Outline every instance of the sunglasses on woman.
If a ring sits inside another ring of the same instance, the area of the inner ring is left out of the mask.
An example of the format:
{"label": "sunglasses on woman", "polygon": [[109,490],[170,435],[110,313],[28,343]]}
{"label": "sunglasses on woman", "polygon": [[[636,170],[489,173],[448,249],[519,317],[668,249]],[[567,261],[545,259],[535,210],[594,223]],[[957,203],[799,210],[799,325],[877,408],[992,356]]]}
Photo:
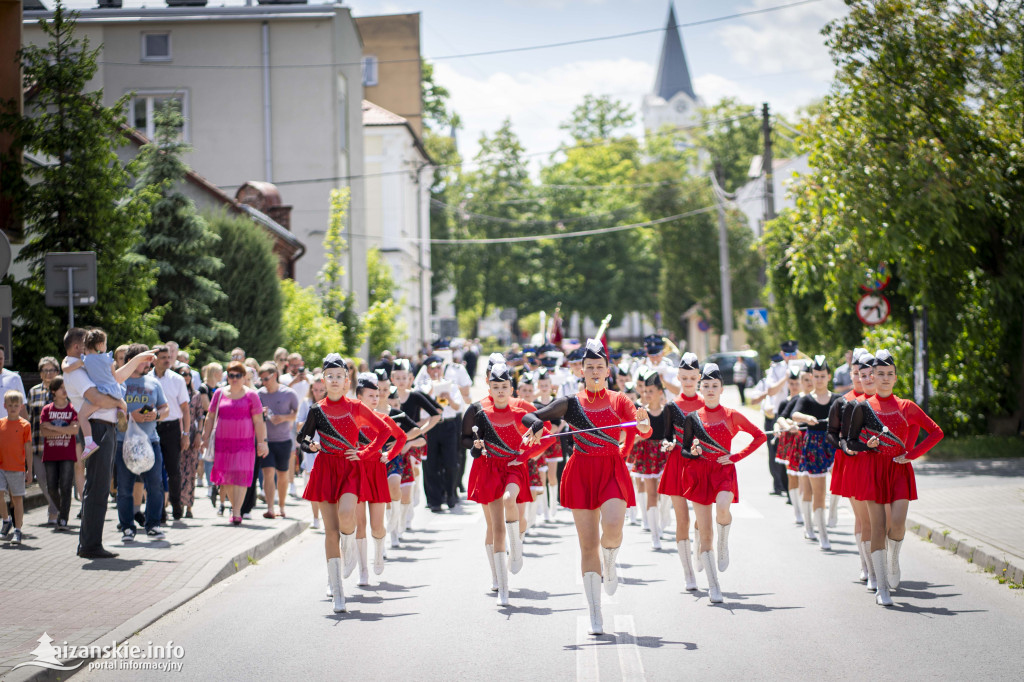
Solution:
{"label": "sunglasses on woman", "polygon": [[242,379],[245,375],[241,373],[230,372],[226,374],[229,379]]}

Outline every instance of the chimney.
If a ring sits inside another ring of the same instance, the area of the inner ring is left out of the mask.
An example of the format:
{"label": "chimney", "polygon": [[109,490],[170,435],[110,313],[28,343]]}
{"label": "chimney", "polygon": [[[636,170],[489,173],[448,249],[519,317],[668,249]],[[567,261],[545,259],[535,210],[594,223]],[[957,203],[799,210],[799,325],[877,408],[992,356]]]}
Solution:
{"label": "chimney", "polygon": [[269,207],[266,212],[268,216],[287,230],[291,232],[290,217],[292,206],[288,205],[280,205],[278,206]]}

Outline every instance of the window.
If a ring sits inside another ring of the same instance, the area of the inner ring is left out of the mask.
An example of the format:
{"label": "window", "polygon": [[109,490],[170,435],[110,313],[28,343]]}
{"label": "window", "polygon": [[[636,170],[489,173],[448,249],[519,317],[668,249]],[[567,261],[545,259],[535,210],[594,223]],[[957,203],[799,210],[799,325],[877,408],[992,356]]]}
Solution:
{"label": "window", "polygon": [[362,82],[364,87],[378,86],[378,59],[374,56],[364,56],[362,59]]}
{"label": "window", "polygon": [[171,50],[171,42],[170,33],[142,33],[141,38],[141,57],[142,61],[171,61],[172,57]]}
{"label": "window", "polygon": [[180,133],[183,140],[188,141],[188,125],[189,117],[187,92],[177,91],[143,91],[135,94],[130,101],[128,115],[130,124],[152,141],[155,137],[155,115],[160,106],[169,99],[175,99],[179,102],[185,123]]}

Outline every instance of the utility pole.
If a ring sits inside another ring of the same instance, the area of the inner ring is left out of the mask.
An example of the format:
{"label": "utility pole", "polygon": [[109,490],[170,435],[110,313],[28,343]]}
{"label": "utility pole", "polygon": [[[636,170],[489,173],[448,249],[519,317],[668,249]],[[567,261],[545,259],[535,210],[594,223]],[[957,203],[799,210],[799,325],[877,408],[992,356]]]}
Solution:
{"label": "utility pole", "polygon": [[713,171],[710,176],[717,209],[719,232],[720,281],[723,328],[720,340],[720,351],[725,352],[731,349],[733,333],[733,314],[731,284],[731,271],[729,261],[728,238],[724,201],[727,198],[724,191],[720,186],[716,175]]}
{"label": "utility pole", "polygon": [[765,101],[762,108],[762,127],[764,146],[762,165],[765,175],[764,223],[776,218],[775,208],[772,147],[771,132],[771,123],[769,109],[769,104]]}

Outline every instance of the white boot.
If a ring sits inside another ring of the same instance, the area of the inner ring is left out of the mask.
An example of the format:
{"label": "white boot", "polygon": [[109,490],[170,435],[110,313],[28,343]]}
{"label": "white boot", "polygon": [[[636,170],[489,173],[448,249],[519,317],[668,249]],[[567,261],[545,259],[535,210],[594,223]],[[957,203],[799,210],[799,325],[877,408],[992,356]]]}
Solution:
{"label": "white boot", "polygon": [[899,560],[899,554],[904,540],[898,541],[892,540],[890,545],[888,563],[887,582],[890,589],[895,589],[899,586],[901,579]]}
{"label": "white boot", "polygon": [[550,522],[550,513],[547,502],[546,491],[542,491],[536,501],[537,509],[537,515],[542,518],[544,523]]}
{"label": "white boot", "polygon": [[804,527],[804,535],[807,540],[817,541],[814,529],[814,524],[811,506],[812,502],[810,500],[806,500],[801,503],[803,509]]}
{"label": "white boot", "polygon": [[662,550],[661,535],[660,510],[656,507],[652,507],[647,510],[648,519],[648,523],[651,529],[651,540],[653,549],[658,550]]}
{"label": "white boot", "polygon": [[669,496],[665,495],[659,495],[658,510],[659,508],[659,519],[661,523],[659,527],[663,530],[671,522],[673,508]]}
{"label": "white boot", "polygon": [[867,558],[867,565],[868,575],[866,585],[868,592],[874,592],[877,590],[877,578],[873,561],[871,557],[872,553],[870,547],[870,541],[864,541],[862,544],[864,552]]}
{"label": "white boot", "polygon": [[491,592],[497,592],[499,588],[498,583],[494,559],[495,554],[493,550],[493,544],[486,544],[485,547],[487,562],[490,568],[492,579]]}
{"label": "white boot", "polygon": [[340,534],[341,551],[343,560],[343,578],[349,578],[357,563],[357,553],[355,537],[355,532],[348,534]]}
{"label": "white boot", "polygon": [[554,519],[556,513],[559,508],[561,508],[560,493],[560,484],[556,484],[554,489],[554,493],[553,504],[549,505],[551,506],[552,519]]}
{"label": "white boot", "polygon": [[534,526],[536,521],[536,501],[527,502],[525,510],[526,512],[527,530],[528,530]]}
{"label": "white boot", "polygon": [[790,501],[794,511],[795,517],[795,522],[798,524],[804,524],[804,519],[801,510],[801,502],[799,488],[795,488],[788,491]]}
{"label": "white boot", "polygon": [[[696,548],[700,548],[700,538],[698,530],[694,527],[693,532],[692,546]],[[699,551],[698,553],[698,560],[696,563],[696,568],[697,572],[703,572],[703,565],[699,558]]]}
{"label": "white boot", "polygon": [[359,577],[357,585],[361,586],[365,586],[369,585],[368,573],[367,550],[367,538],[356,538],[359,569]]}
{"label": "white boot", "polygon": [[729,566],[728,534],[731,528],[731,523],[723,525],[716,523],[718,539],[717,546],[717,563],[719,572],[724,572]]}
{"label": "white boot", "polygon": [[876,604],[890,607],[893,603],[889,591],[886,574],[887,572],[887,553],[885,549],[875,551],[871,553],[871,558],[877,582],[876,599]]}
{"label": "white boot", "polygon": [[333,558],[328,560],[327,564],[329,589],[333,600],[333,613],[342,613],[347,611],[342,581],[342,562],[340,558]]}
{"label": "white boot", "polygon": [[374,542],[375,554],[373,562],[373,570],[375,575],[381,575],[385,567],[384,556],[384,550],[385,538],[383,537],[379,538],[373,537]]}
{"label": "white boot", "polygon": [[690,540],[684,540],[676,543],[679,557],[684,571],[685,587],[686,591],[695,591],[697,587],[696,581],[691,559]]}
{"label": "white boot", "polygon": [[819,545],[822,550],[831,550],[831,546],[828,535],[827,528],[825,523],[824,508],[819,508],[814,510],[815,523],[817,526],[819,534]]}
{"label": "white boot", "polygon": [[639,515],[641,520],[641,526],[642,530],[647,531],[649,530],[649,525],[646,517],[647,501],[647,497],[646,493],[640,492],[636,494],[637,507],[640,511]]}
{"label": "white boot", "polygon": [[715,559],[712,551],[702,552],[700,558],[702,564],[707,574],[708,580],[708,585],[709,599],[711,603],[722,603],[724,600],[721,592],[716,570]]}
{"label": "white boot", "polygon": [[620,548],[607,548],[601,547],[602,557],[604,590],[609,595],[613,595],[617,588],[618,583],[616,565],[616,557]]}
{"label": "white boot", "polygon": [[517,519],[516,521],[506,522],[506,537],[509,548],[509,571],[513,574],[517,574],[522,569],[523,563],[522,546],[519,531],[519,523]]}
{"label": "white boot", "polygon": [[861,571],[858,580],[864,584],[868,578],[868,566],[869,560],[865,552],[862,540],[862,537],[860,533],[855,533],[855,540],[860,558],[861,564]]}
{"label": "white boot", "polygon": [[628,519],[631,526],[635,526],[639,524],[638,515],[638,509],[635,505],[631,507],[628,507],[627,512]]}
{"label": "white boot", "polygon": [[596,635],[603,634],[603,619],[601,609],[601,587],[602,579],[601,575],[595,572],[588,572],[583,574],[583,579],[585,596],[587,601],[590,619],[590,627],[589,634]]}
{"label": "white boot", "polygon": [[410,504],[403,505],[405,511],[404,526],[403,530],[407,531],[411,528],[411,524],[415,514],[415,510],[419,503],[419,497],[420,495],[418,487],[414,487],[413,502]]}
{"label": "white boot", "polygon": [[400,541],[408,525],[408,521],[411,520],[413,504],[401,503],[399,511],[399,517],[396,530],[398,539]]}
{"label": "white boot", "polygon": [[832,494],[834,495],[830,495],[829,510],[827,525],[828,528],[833,528],[837,526],[838,522],[838,507],[840,496]]}
{"label": "white boot", "polygon": [[496,579],[497,587],[497,606],[509,606],[509,574],[507,562],[507,556],[505,552],[496,552],[492,555],[493,559],[493,568]]}

